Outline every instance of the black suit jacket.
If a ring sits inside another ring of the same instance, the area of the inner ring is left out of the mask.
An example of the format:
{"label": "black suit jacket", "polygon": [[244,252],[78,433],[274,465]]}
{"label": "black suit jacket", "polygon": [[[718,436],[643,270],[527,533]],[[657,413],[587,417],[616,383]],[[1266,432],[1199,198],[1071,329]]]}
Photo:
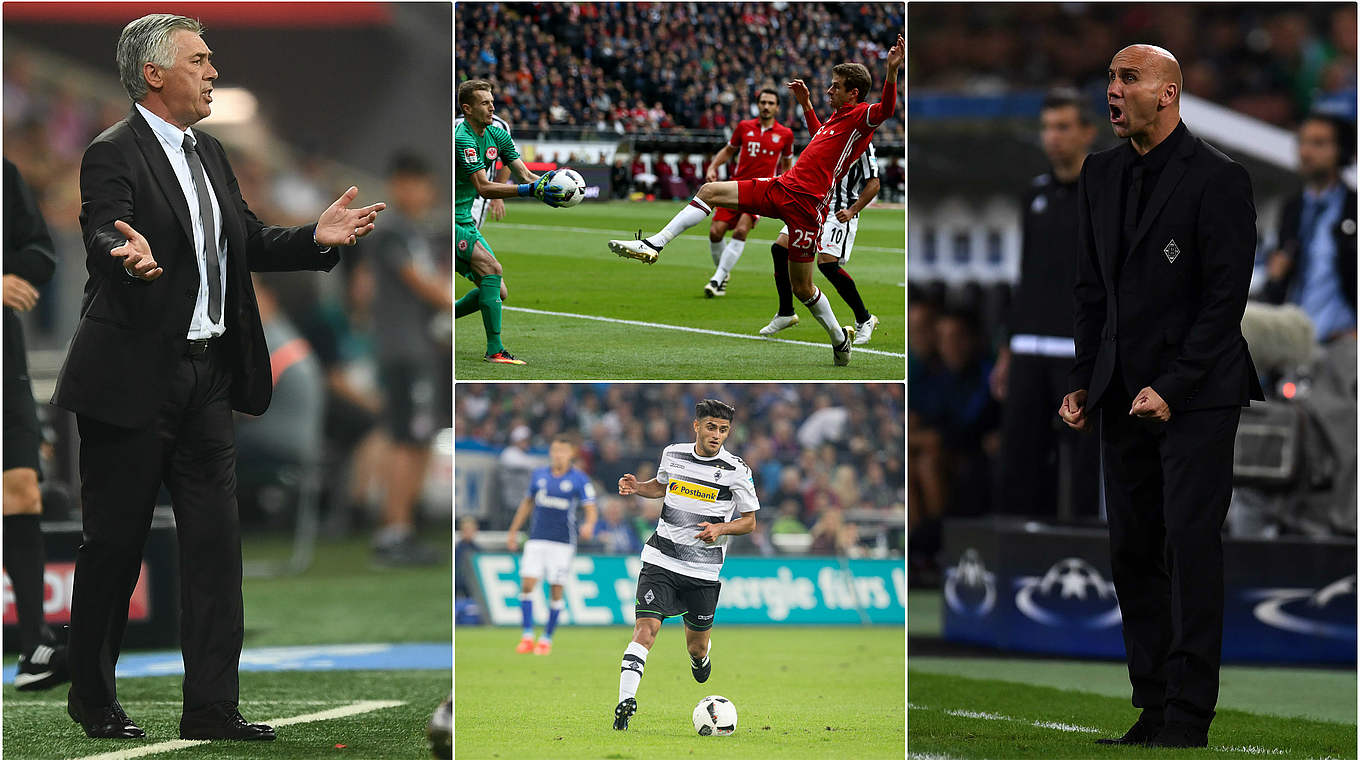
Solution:
{"label": "black suit jacket", "polygon": [[[1347,189],[1343,204],[1341,218],[1329,232],[1333,238],[1336,248],[1335,268],[1342,294],[1353,311],[1357,306],[1356,280],[1357,266],[1357,191]],[[1300,226],[1303,200],[1301,192],[1292,197],[1286,204],[1281,216],[1278,247],[1291,253],[1295,259],[1295,265],[1283,279],[1267,281],[1264,300],[1281,305],[1287,300],[1289,290],[1300,270],[1299,261]]]}
{"label": "black suit jacket", "polygon": [[[182,354],[198,291],[198,265],[193,248],[189,206],[159,141],[135,107],[129,115],[94,139],[83,156],[80,178],[82,204],[80,217],[88,272],[80,318],[51,403],[104,422],[126,428],[148,425],[165,398],[174,363]],[[321,252],[313,241],[315,226],[277,227],[263,225],[246,205],[220,142],[195,129],[199,155],[217,196],[228,246],[223,341],[232,376],[231,399],[234,410],[260,415],[268,407],[272,391],[270,363],[249,271],[328,270],[338,262],[338,251]],[[163,274],[151,283],[130,277],[109,251],[126,243],[113,225],[122,219],[146,238]]]}
{"label": "black suit jacket", "polygon": [[1075,297],[1076,360],[1071,375],[1071,389],[1088,389],[1087,409],[1095,409],[1118,367],[1127,392],[1133,394],[1150,385],[1174,411],[1245,405],[1264,396],[1240,327],[1253,267],[1256,240],[1255,211],[1250,180],[1244,168],[1188,131],[1162,170],[1128,247],[1121,247],[1124,184],[1134,155],[1126,144],[1087,157],[1082,169],[1078,193],[1078,249]]}

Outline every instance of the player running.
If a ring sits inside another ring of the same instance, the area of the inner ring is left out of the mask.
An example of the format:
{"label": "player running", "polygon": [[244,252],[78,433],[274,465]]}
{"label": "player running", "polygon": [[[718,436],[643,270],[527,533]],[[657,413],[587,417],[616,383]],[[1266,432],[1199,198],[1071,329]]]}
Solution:
{"label": "player running", "polygon": [[[504,200],[499,198],[484,198],[479,195],[474,198],[470,212],[475,226],[480,229],[489,214],[494,221],[501,221],[505,216],[505,207]],[[503,161],[498,160],[494,181],[498,183],[508,183],[510,175],[509,166]],[[492,115],[491,125],[501,129],[513,139],[512,131],[509,124],[498,115]],[[455,120],[454,124],[455,130],[466,120],[460,115]]]}
{"label": "player running", "polygon": [[[487,339],[484,360],[493,363],[525,365],[507,351],[501,341],[502,302],[509,295],[502,278],[504,270],[474,222],[470,208],[475,198],[496,199],[531,196],[553,207],[561,203],[562,195],[548,186],[555,171],[538,176],[527,170],[509,133],[492,124],[495,109],[492,83],[482,80],[470,80],[459,86],[458,97],[464,121],[455,128],[456,162],[455,193],[456,271],[477,286],[455,302],[455,317],[460,318],[480,310]],[[487,179],[488,170],[493,170],[498,159],[506,163],[523,184],[497,183]]]}
{"label": "player running", "polygon": [[614,730],[626,730],[637,707],[636,696],[649,650],[665,618],[682,614],[694,680],[702,684],[710,678],[710,636],[721,586],[719,578],[727,547],[726,535],[745,535],[755,530],[755,513],[759,507],[751,470],[743,460],[723,449],[735,413],[732,405],[708,398],[695,405],[694,442],[670,445],[664,449],[655,479],[640,483],[631,472],[618,480],[619,494],[664,499],[658,527],[641,552],[642,566],[637,585],[634,635],[623,656]]}
{"label": "player running", "polygon": [[[727,145],[714,157],[705,174],[705,182],[716,182],[718,168],[737,156],[738,162],[732,179],[736,181],[774,176],[787,172],[792,164],[793,130],[775,121],[779,96],[775,90],[767,88],[759,91],[757,98],[759,118],[739,121]],[[731,271],[741,257],[748,233],[759,222],[759,216],[726,208],[719,208],[714,211],[709,233],[711,253],[716,270],[704,289],[705,297],[724,296]],[[732,227],[732,240],[724,247],[723,236]]]}
{"label": "player running", "polygon": [[[817,238],[825,219],[833,185],[863,153],[875,128],[895,112],[896,77],[904,56],[904,41],[900,33],[888,54],[886,74],[879,103],[868,104],[861,102],[872,81],[866,66],[846,62],[833,67],[831,85],[825,90],[834,113],[818,128],[794,167],[781,177],[738,181],[709,182],[701,186],[693,199],[659,232],[645,239],[609,241],[610,250],[619,255],[653,264],[666,244],[711,213],[713,205],[783,219],[790,231],[789,261],[792,290],[829,334],[836,366],[848,365],[855,330],[853,326],[839,326],[829,303],[813,283],[813,264],[818,245]],[[801,103],[807,91],[800,79],[786,84]]]}
{"label": "player running", "polygon": [[[862,155],[841,178],[833,190],[829,211],[833,214],[827,217],[821,230],[817,267],[832,284],[846,304],[851,307],[856,319],[854,345],[868,343],[879,319],[868,312],[854,280],[844,268],[848,263],[856,236],[860,211],[874,199],[880,188],[875,150],[871,141]],[[799,323],[792,302],[788,260],[788,228],[784,226],[772,248],[776,288],[779,304],[777,313],[766,326],[759,330],[760,335],[769,336]],[[815,119],[810,101],[802,103],[806,113]]]}
{"label": "player running", "polygon": [[[576,548],[576,508],[583,507],[586,519],[580,530],[580,539],[592,540],[597,519],[595,490],[587,475],[573,465],[577,449],[571,437],[566,434],[555,437],[549,448],[549,466],[536,469],[531,476],[526,497],[519,506],[508,531],[507,544],[511,552],[518,550],[518,532],[532,510],[532,522],[520,565],[522,584],[520,599],[523,627],[522,639],[516,649],[518,654],[550,655],[552,637],[565,604],[563,598],[563,587],[569,575]],[[532,593],[540,579],[546,579],[550,587],[550,609],[543,635],[535,646]]]}

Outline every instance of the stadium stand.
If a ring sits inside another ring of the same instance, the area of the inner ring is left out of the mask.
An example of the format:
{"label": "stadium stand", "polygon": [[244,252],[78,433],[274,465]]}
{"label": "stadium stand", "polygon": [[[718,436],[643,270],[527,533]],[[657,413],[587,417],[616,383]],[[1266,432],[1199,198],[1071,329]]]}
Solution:
{"label": "stadium stand", "polygon": [[616,496],[618,477],[629,471],[644,480],[653,476],[661,449],[672,443],[691,439],[694,401],[710,395],[735,405],[738,417],[728,447],[752,467],[762,508],[757,534],[734,545],[733,551],[766,553],[807,552],[855,557],[901,556],[905,506],[903,484],[903,390],[900,384],[835,386],[746,384],[721,386],[552,384],[533,387],[497,384],[460,384],[455,406],[459,519],[475,518],[482,532],[476,540],[485,549],[500,548],[516,507],[523,498],[529,471],[546,463],[546,446],[558,432],[576,432],[583,440],[577,465],[591,476],[601,497],[601,511],[609,526],[622,526],[584,547],[600,553],[629,553],[655,529],[660,503]]}

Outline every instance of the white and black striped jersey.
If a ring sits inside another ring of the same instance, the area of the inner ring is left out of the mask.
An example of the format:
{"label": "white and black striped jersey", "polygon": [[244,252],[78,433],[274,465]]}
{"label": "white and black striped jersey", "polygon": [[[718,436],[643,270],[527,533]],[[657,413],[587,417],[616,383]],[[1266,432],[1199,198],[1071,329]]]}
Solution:
{"label": "white and black striped jersey", "polygon": [[832,189],[828,216],[832,216],[838,211],[846,209],[856,203],[869,179],[878,177],[879,173],[874,146],[871,141],[857,161],[849,167]]}
{"label": "white and black striped jersey", "polygon": [[711,545],[696,538],[700,522],[725,522],[760,508],[751,470],[743,460],[722,448],[714,458],[696,455],[693,442],[672,445],[664,448],[655,479],[666,486],[661,516],[656,531],[641,552],[642,561],[688,576],[705,580],[718,580],[727,547],[728,536],[721,536]]}

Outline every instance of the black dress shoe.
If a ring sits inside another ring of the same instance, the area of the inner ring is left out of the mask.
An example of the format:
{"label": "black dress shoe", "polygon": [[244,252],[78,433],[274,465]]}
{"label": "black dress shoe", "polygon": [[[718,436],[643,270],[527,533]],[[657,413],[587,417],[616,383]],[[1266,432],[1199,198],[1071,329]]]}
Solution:
{"label": "black dress shoe", "polygon": [[1162,729],[1148,744],[1147,746],[1180,748],[1207,747],[1207,730],[1179,724],[1167,724]]}
{"label": "black dress shoe", "polygon": [[234,705],[216,705],[211,707],[184,714],[180,722],[180,739],[232,740],[245,741],[273,741],[276,737],[273,727],[265,724],[254,724],[246,722]]}
{"label": "black dress shoe", "polygon": [[141,739],[146,737],[146,733],[130,719],[116,700],[110,704],[92,708],[82,705],[78,700],[68,697],[68,715],[81,726],[89,738],[102,739]]}
{"label": "black dress shoe", "polygon": [[1162,729],[1164,725],[1159,722],[1155,723],[1142,717],[1140,717],[1124,736],[1117,738],[1104,738],[1096,740],[1096,744],[1111,745],[1146,745],[1153,741]]}

